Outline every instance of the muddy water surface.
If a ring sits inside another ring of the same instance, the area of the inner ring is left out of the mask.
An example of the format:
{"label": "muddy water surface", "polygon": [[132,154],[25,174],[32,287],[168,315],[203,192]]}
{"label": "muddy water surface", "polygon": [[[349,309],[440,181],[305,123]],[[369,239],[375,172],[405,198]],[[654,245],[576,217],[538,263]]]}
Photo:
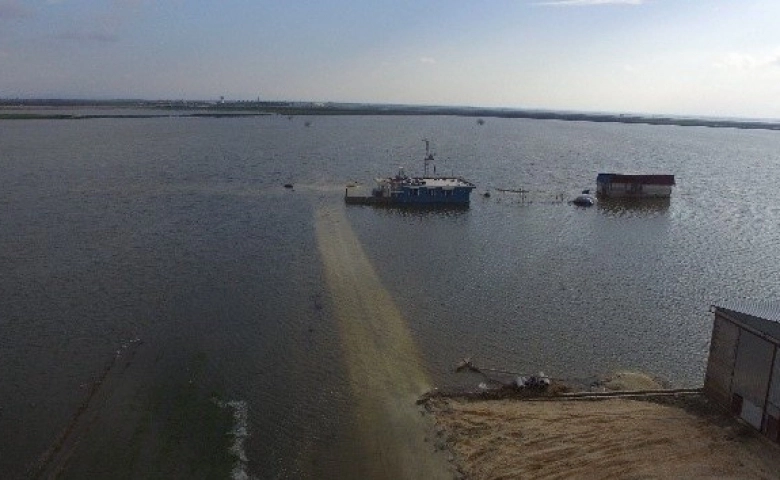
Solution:
{"label": "muddy water surface", "polygon": [[[780,298],[780,132],[498,119],[479,125],[472,119],[451,117],[320,117],[309,119],[268,116],[263,118],[201,119],[172,118],[0,121],[0,470],[8,478],[28,478],[30,472],[61,472],[62,478],[210,478],[244,474],[258,478],[364,478],[368,475],[427,476],[444,471],[432,456],[412,401],[426,387],[472,380],[453,374],[453,366],[468,355],[479,365],[529,373],[541,370],[555,378],[586,378],[616,369],[647,371],[681,388],[701,385],[711,330],[710,304],[723,299]],[[422,137],[432,140],[440,172],[460,174],[478,185],[469,211],[426,212],[344,206],[341,196],[346,183],[392,174],[403,164],[410,173],[421,169]],[[560,200],[592,187],[597,173],[606,171],[674,173],[678,182],[669,203],[635,206],[603,204],[585,211]],[[528,189],[525,198],[496,189]],[[244,453],[233,451],[239,439]]]}
{"label": "muddy water surface", "polygon": [[317,239],[324,265],[330,303],[338,320],[346,368],[349,374],[351,391],[355,401],[359,444],[354,447],[372,461],[355,465],[362,478],[451,478],[452,474],[442,454],[436,454],[432,443],[431,426],[415,403],[421,394],[430,389],[431,385],[417,347],[405,320],[390,294],[383,285],[341,209],[324,209],[317,212]]}

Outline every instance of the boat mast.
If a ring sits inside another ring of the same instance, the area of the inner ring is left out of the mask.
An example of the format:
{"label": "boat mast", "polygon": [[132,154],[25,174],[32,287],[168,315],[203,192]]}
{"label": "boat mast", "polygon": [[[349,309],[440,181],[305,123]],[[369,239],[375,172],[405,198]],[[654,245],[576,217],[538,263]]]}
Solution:
{"label": "boat mast", "polygon": [[430,153],[430,147],[429,145],[430,143],[428,139],[422,139],[425,143],[426,147],[426,154],[424,160],[424,176],[428,178],[428,172],[429,162],[435,161],[434,160],[433,154]]}

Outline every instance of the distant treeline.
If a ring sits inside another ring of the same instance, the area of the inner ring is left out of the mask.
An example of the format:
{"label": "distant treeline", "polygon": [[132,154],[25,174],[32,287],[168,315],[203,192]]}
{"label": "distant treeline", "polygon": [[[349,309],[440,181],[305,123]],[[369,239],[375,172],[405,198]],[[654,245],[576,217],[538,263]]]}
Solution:
{"label": "distant treeline", "polygon": [[[0,99],[0,119],[77,119],[100,118],[140,118],[160,116],[160,110],[171,110],[170,116],[203,117],[228,117],[276,114],[289,116],[300,115],[421,115],[462,116],[480,118],[517,118],[547,120],[600,122],[660,125],[693,126],[721,128],[780,130],[780,122],[728,119],[711,119],[692,117],[678,117],[623,114],[563,112],[515,109],[399,105],[303,102],[229,101],[141,100],[131,99],[101,100],[46,99]],[[19,112],[29,108],[127,108],[156,110],[157,114],[130,113],[126,114],[106,113],[77,114],[49,112]],[[16,110],[12,112],[2,112],[10,109]]]}

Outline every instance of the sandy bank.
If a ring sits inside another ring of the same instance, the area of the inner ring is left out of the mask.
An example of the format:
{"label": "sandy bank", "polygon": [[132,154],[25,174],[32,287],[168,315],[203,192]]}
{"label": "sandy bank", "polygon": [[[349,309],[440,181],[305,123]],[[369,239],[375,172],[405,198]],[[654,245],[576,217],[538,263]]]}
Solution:
{"label": "sandy bank", "polygon": [[780,478],[780,448],[735,422],[713,411],[701,396],[660,398],[655,401],[614,398],[595,400],[559,400],[531,401],[511,400],[475,401],[441,398],[427,400],[427,407],[436,420],[439,438],[453,453],[458,470],[468,479],[520,478]]}

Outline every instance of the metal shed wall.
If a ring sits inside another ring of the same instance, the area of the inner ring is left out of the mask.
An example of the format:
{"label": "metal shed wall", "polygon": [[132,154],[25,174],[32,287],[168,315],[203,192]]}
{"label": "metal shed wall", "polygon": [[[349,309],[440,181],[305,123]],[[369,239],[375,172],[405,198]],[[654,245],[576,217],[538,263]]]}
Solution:
{"label": "metal shed wall", "polygon": [[776,353],[774,363],[772,377],[770,386],[769,391],[768,399],[769,403],[773,404],[776,408],[780,408],[780,351]]}
{"label": "metal shed wall", "polygon": [[775,357],[766,408],[765,407],[764,433],[771,439],[780,443],[780,350],[775,350]]}
{"label": "metal shed wall", "polygon": [[714,306],[716,313],[721,313],[747,325],[752,328],[774,339],[775,343],[780,343],[780,302],[733,301]]}
{"label": "metal shed wall", "polygon": [[772,370],[774,357],[774,344],[745,330],[740,332],[732,382],[732,392],[742,397],[743,401],[740,416],[757,429],[761,429],[764,407],[768,391],[770,375]]}
{"label": "metal shed wall", "polygon": [[731,382],[736,356],[737,346],[739,335],[739,328],[733,323],[716,313],[714,321],[712,338],[704,387],[710,397],[725,408],[728,408],[731,402]]}

